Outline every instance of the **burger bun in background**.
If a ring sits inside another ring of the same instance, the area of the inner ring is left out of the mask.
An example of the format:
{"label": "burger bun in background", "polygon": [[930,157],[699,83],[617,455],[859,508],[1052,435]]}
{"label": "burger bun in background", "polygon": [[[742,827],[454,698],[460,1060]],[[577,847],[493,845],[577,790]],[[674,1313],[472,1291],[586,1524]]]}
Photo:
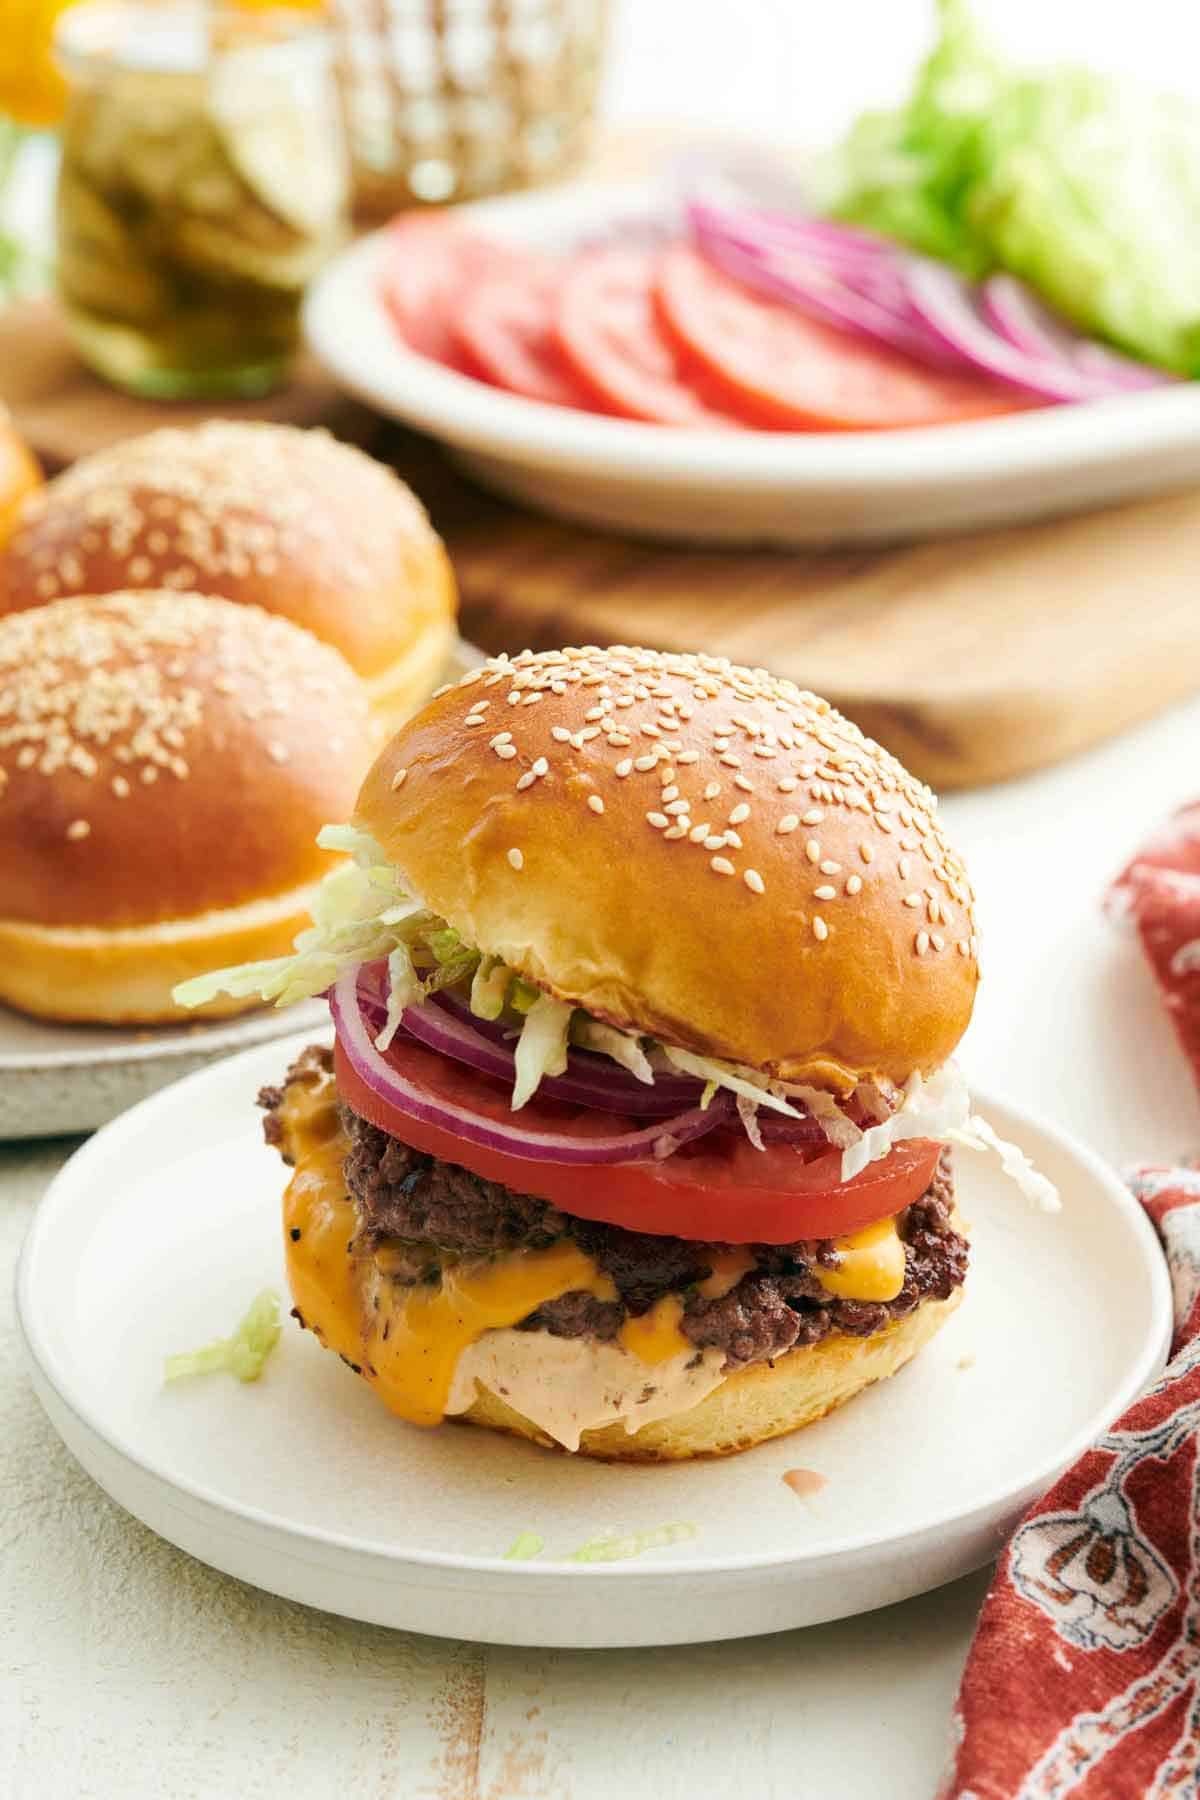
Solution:
{"label": "burger bun in background", "polygon": [[322,430],[216,419],[192,428],[166,428],[118,443],[82,459],[22,505],[0,565],[0,613],[20,612],[69,596],[141,590],[197,591],[264,608],[306,629],[341,653],[363,682],[380,728],[389,728],[414,709],[439,681],[455,636],[457,593],[446,550],[416,497],[391,469]]}
{"label": "burger bun in background", "polygon": [[[56,601],[0,619],[0,1000],[36,1016],[69,1021],[155,1024],[184,1016],[169,996],[175,984],[215,965],[283,954],[308,921],[312,887],[334,863],[314,842],[322,824],[348,815],[372,744],[364,687],[341,654],[295,624],[252,605],[190,593],[152,591]],[[224,997],[202,1010],[234,1014],[258,1002]]]}

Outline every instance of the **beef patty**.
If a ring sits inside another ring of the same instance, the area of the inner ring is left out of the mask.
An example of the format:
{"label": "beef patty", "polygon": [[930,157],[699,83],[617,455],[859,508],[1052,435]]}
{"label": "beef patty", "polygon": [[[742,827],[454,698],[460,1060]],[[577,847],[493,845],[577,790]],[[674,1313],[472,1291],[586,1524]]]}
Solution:
{"label": "beef patty", "polygon": [[[908,1314],[924,1299],[946,1299],[965,1279],[969,1246],[953,1226],[953,1181],[950,1152],[943,1149],[930,1189],[897,1220],[906,1260],[903,1289],[888,1303],[835,1299],[822,1288],[812,1270],[836,1260],[831,1240],[806,1240],[783,1246],[747,1245],[755,1263],[724,1296],[706,1297],[698,1291],[725,1246],[641,1233],[567,1215],[540,1198],[520,1193],[419,1151],[378,1129],[342,1103],[342,1120],[350,1145],[344,1164],[345,1181],[359,1213],[361,1247],[373,1253],[386,1245],[390,1278],[413,1283],[436,1278],[441,1261],[547,1246],[569,1236],[615,1284],[620,1299],[608,1302],[576,1290],[542,1306],[521,1322],[520,1329],[543,1329],[560,1337],[614,1340],[627,1316],[645,1313],[666,1293],[679,1292],[685,1300],[681,1331],[698,1347],[724,1350],[727,1368],[768,1360],[837,1332],[866,1337]],[[265,1088],[259,1096],[267,1141],[279,1145],[282,1088]],[[330,1052],[312,1045],[287,1075],[330,1066]]]}

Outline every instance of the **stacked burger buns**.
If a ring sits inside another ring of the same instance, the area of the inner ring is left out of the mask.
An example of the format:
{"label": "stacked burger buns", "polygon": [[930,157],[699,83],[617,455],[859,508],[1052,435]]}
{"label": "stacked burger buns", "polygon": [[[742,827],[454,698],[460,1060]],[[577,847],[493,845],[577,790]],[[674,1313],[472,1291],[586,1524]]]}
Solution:
{"label": "stacked burger buns", "polygon": [[[0,1000],[40,1016],[79,1021],[158,1022],[180,1017],[170,989],[213,963],[283,954],[307,919],[310,890],[334,861],[314,843],[323,822],[346,816],[382,729],[420,701],[439,677],[453,633],[455,590],[445,551],[419,503],[392,472],[320,431],[218,421],[192,430],[163,429],[92,456],[19,502],[6,544],[0,531]],[[205,1011],[236,1012],[257,1001],[222,998]]]}

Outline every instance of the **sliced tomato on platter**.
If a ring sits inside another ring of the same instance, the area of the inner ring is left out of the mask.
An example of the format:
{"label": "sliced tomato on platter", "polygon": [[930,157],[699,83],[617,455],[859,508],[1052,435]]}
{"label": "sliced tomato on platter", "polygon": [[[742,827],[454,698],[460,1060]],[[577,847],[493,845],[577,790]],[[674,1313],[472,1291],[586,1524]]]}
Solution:
{"label": "sliced tomato on platter", "polygon": [[[643,1232],[717,1243],[783,1243],[845,1235],[904,1209],[929,1189],[941,1146],[929,1140],[906,1140],[849,1182],[840,1181],[840,1152],[833,1148],[774,1144],[757,1151],[740,1132],[712,1134],[668,1158],[621,1164],[554,1163],[524,1158],[468,1142],[443,1127],[419,1121],[381,1098],[356,1072],[339,1043],[335,1047],[335,1080],[344,1099],[361,1117],[414,1148],[522,1193],[546,1199],[570,1214]],[[501,1123],[513,1117],[503,1087],[407,1039],[396,1039],[387,1055],[404,1078],[440,1100],[466,1106]],[[610,1132],[615,1121],[599,1113],[533,1099],[519,1114],[523,1127],[586,1137]]]}
{"label": "sliced tomato on platter", "polygon": [[544,403],[586,409],[595,408],[591,392],[575,377],[555,339],[554,322],[561,277],[557,271],[528,269],[517,273],[504,273],[469,284],[453,313],[451,330],[467,360],[488,381],[515,394]]}
{"label": "sliced tomato on platter", "polygon": [[660,325],[679,350],[702,366],[727,404],[744,409],[762,426],[806,430],[871,430],[933,425],[1027,409],[1034,401],[985,377],[926,367],[886,345],[872,343],[805,315],[797,307],[757,294],[682,242],[665,250],[658,259],[654,294]]}
{"label": "sliced tomato on platter", "polygon": [[564,356],[580,381],[594,394],[603,407],[626,417],[675,426],[739,429],[743,423],[733,410],[708,395],[705,376],[693,380],[683,357],[661,327],[655,314],[653,291],[656,251],[639,247],[614,247],[584,253],[566,271],[559,297],[556,336]]}
{"label": "sliced tomato on platter", "polygon": [[464,355],[451,326],[457,299],[486,277],[541,269],[541,260],[531,254],[470,233],[438,213],[404,216],[389,228],[388,243],[379,274],[379,293],[400,336],[411,349],[461,372],[478,375],[478,369]]}

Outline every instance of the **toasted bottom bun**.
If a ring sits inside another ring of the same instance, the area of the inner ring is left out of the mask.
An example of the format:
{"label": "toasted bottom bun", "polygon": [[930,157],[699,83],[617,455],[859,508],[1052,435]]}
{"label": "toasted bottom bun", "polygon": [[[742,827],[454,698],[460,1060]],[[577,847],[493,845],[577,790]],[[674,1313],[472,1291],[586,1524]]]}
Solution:
{"label": "toasted bottom bun", "polygon": [[375,722],[381,739],[387,737],[428,699],[434,687],[443,680],[454,642],[455,632],[453,619],[444,619],[430,625],[400,658],[365,683]]}
{"label": "toasted bottom bun", "polygon": [[311,886],[288,893],[187,919],[129,928],[43,927],[26,921],[0,919],[0,1001],[36,1016],[64,1021],[118,1024],[149,1024],[234,1015],[262,1004],[256,997],[237,999],[224,996],[191,1011],[176,1006],[170,995],[175,984],[219,967],[287,953],[296,934],[310,923]]}
{"label": "toasted bottom bun", "polygon": [[[735,1372],[695,1407],[627,1433],[620,1422],[583,1432],[579,1453],[606,1461],[665,1462],[734,1454],[811,1424],[856,1396],[868,1386],[897,1372],[929,1341],[957,1306],[963,1293],[960,1287],[946,1301],[926,1300],[909,1315],[871,1337],[860,1338],[838,1333],[812,1346],[794,1350],[770,1364],[757,1363]],[[489,1390],[481,1389],[469,1410],[455,1416],[465,1422],[518,1435],[551,1448],[554,1440]]]}

